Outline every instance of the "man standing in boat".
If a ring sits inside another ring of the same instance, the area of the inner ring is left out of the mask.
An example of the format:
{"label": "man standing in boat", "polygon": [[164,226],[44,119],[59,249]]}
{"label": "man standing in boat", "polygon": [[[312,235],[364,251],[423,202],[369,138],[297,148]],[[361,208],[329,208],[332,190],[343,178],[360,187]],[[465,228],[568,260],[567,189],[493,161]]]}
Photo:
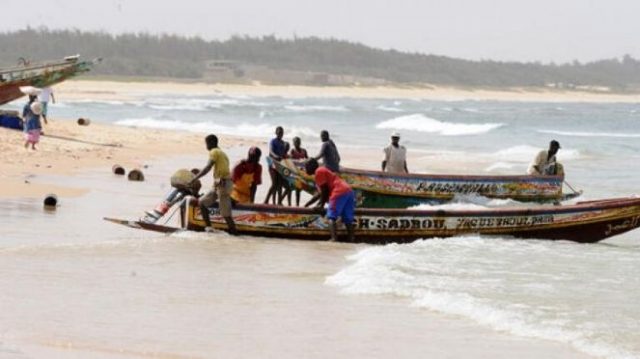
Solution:
{"label": "man standing in boat", "polygon": [[406,160],[406,147],[399,145],[400,135],[398,132],[393,132],[391,136],[391,145],[383,149],[385,156],[382,162],[382,171],[393,174],[407,174],[408,170]]}
{"label": "man standing in boat", "polygon": [[353,243],[354,237],[354,230],[355,196],[353,191],[347,183],[326,167],[319,167],[317,160],[312,157],[305,165],[305,169],[308,175],[313,175],[317,187],[320,195],[320,203],[318,207],[321,208],[328,202],[327,216],[330,220],[329,229],[330,227],[331,241],[337,241],[337,233],[336,222],[339,216],[346,227],[349,241]]}
{"label": "man standing in boat", "polygon": [[200,198],[198,202],[200,207],[201,213],[206,224],[205,231],[212,232],[213,230],[211,222],[209,209],[218,201],[220,214],[225,220],[227,224],[229,234],[236,235],[236,228],[232,216],[232,207],[230,195],[232,191],[232,183],[228,157],[218,146],[218,137],[210,133],[205,139],[206,148],[209,152],[209,158],[207,163],[194,178],[191,182],[192,185],[200,178],[204,176],[213,169],[214,187],[207,193]]}
{"label": "man standing in boat", "polygon": [[241,160],[233,169],[232,177],[233,183],[233,190],[231,196],[233,200],[239,203],[254,203],[257,186],[261,184],[262,174],[262,167],[259,162],[261,155],[261,150],[257,147],[251,147],[249,150],[247,159]]}
{"label": "man standing in boat", "polygon": [[322,159],[324,167],[335,173],[340,173],[340,161],[341,159],[335,143],[330,139],[328,131],[322,129],[321,134],[322,145],[319,154],[312,158],[318,160]]}
{"label": "man standing in boat", "polygon": [[549,150],[541,150],[536,156],[533,161],[529,166],[527,173],[530,175],[564,175],[564,171],[561,164],[557,163],[556,157],[557,151],[561,148],[559,142],[555,140],[552,140],[549,145]]}

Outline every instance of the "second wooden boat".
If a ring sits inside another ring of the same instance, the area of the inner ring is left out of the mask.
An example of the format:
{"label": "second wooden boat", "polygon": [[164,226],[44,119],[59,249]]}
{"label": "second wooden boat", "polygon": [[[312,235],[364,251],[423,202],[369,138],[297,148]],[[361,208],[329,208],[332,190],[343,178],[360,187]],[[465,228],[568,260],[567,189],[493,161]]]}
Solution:
{"label": "second wooden boat", "polygon": [[[419,204],[433,204],[446,202],[451,200],[457,195],[477,195],[495,199],[511,199],[523,202],[557,202],[567,200],[579,196],[582,192],[576,192],[567,194],[563,193],[564,176],[540,176],[518,175],[487,176],[445,175],[419,174],[390,174],[382,172],[345,168],[341,168],[340,176],[356,191],[358,207],[371,208],[405,208]],[[292,186],[310,193],[315,193],[316,189],[312,177],[307,175],[302,168],[303,163],[290,160],[274,161],[267,157],[268,163]]]}

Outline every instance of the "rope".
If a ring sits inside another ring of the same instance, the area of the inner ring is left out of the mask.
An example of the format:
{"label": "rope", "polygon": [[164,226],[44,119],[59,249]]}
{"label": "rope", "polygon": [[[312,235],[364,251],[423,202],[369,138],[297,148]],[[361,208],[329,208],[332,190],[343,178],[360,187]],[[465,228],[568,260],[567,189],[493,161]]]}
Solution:
{"label": "rope", "polygon": [[579,193],[579,191],[576,191],[565,179],[564,184],[565,184],[575,193]]}

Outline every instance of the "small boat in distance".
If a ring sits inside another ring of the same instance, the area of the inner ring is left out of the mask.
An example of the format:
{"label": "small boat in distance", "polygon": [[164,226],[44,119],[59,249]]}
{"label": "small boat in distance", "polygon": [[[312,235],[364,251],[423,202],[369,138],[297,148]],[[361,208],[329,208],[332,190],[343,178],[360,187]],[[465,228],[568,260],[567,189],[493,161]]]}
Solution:
{"label": "small boat in distance", "polygon": [[[579,196],[582,192],[577,192],[566,194],[562,192],[564,176],[503,175],[497,176],[442,175],[424,174],[391,174],[383,172],[345,168],[341,168],[340,177],[348,183],[356,192],[357,206],[367,208],[405,208],[421,204],[434,204],[447,202],[451,200],[457,195],[477,195],[495,199],[511,199],[522,202],[557,202],[567,200]],[[316,193],[315,185],[312,177],[307,175],[301,167],[301,162],[297,162],[287,159],[280,161],[274,161],[267,156],[268,165],[273,165],[278,173],[292,186],[310,193]]]}
{"label": "small boat in distance", "polygon": [[[484,209],[476,210],[421,210],[399,209],[356,209],[355,242],[377,244],[410,242],[418,239],[437,238],[474,234],[533,239],[566,240],[584,243],[593,243],[640,227],[640,198],[631,197],[583,202],[574,205]],[[309,208],[299,208],[254,204],[234,206],[233,217],[239,234],[255,236],[310,240],[328,240],[330,236],[328,222],[321,211]],[[183,230],[203,231],[205,224],[195,198],[188,196],[181,206],[181,228],[146,223],[141,221],[131,221],[108,218],[106,220],[134,228],[167,233]],[[211,214],[212,226],[220,230],[227,230],[225,219],[215,211]],[[346,239],[346,230],[339,232],[341,239]]]}
{"label": "small boat in distance", "polygon": [[39,88],[46,87],[59,83],[69,78],[89,71],[93,65],[94,65],[102,60],[99,58],[87,61],[79,61],[79,55],[65,57],[61,60],[36,63],[32,64],[22,58],[22,66],[0,69],[0,105],[13,101],[25,95],[20,89],[21,87],[30,86]]}

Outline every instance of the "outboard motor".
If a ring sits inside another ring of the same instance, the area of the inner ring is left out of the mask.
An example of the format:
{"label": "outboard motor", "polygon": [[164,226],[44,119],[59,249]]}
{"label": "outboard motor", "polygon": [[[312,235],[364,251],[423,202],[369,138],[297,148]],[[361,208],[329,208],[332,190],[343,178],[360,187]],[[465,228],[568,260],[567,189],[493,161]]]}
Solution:
{"label": "outboard motor", "polygon": [[190,195],[198,197],[201,187],[201,183],[199,180],[191,184],[191,182],[195,177],[191,170],[181,169],[172,174],[170,181],[172,189],[166,196],[164,200],[157,205],[153,210],[147,211],[141,221],[147,223],[155,223],[168,212],[171,207],[182,200],[185,196]]}

